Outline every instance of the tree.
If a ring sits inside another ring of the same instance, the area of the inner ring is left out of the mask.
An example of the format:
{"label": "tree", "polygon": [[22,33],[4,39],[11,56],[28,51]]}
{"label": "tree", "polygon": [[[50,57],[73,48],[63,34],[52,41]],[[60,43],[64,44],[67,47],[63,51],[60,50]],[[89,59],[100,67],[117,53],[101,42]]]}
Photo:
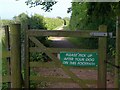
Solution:
{"label": "tree", "polygon": [[87,21],[84,19],[87,19],[87,13],[86,15],[87,8],[86,3],[73,2],[72,5],[72,12],[70,22],[70,29],[74,30],[83,28],[83,26],[85,23],[83,22]]}
{"label": "tree", "polygon": [[[105,3],[101,2],[91,2],[87,3],[73,2],[72,7],[72,13],[70,23],[72,23],[71,26],[70,24],[72,30],[73,29],[77,29],[74,27],[79,27],[79,29],[83,28],[82,29],[86,27],[86,25],[89,27],[94,29],[98,27],[98,25],[102,24],[106,24],[107,26],[108,22],[110,25],[111,20],[109,23],[108,21],[109,19],[112,20],[114,20],[119,13],[118,13],[120,10],[120,5],[119,5],[120,3],[114,3],[106,2],[108,3],[103,2]],[[91,23],[94,23],[94,25],[91,25]],[[90,27],[93,26],[95,27]],[[75,22],[73,23],[71,22]]]}
{"label": "tree", "polygon": [[19,14],[18,16],[14,16],[13,19],[15,22],[15,23],[28,24],[30,18],[27,14],[23,13]]}
{"label": "tree", "polygon": [[15,23],[17,23],[21,24],[21,41],[25,40],[24,39],[24,36],[26,27],[29,23],[29,21],[30,17],[26,14],[24,13],[19,14],[18,16],[14,16],[13,19]]}
{"label": "tree", "polygon": [[31,16],[29,22],[30,28],[33,29],[46,29],[45,25],[43,24],[45,23],[43,19],[44,19],[44,17],[38,14],[35,14]]}
{"label": "tree", "polygon": [[[15,23],[20,23],[22,28],[21,33],[21,40],[24,40],[24,36],[26,27],[28,24],[30,27],[30,29],[46,29],[45,25],[44,24],[43,16],[39,15],[40,14],[35,14],[31,16],[31,17],[24,13],[22,13],[19,15],[14,17],[13,19]],[[44,37],[40,37],[39,39],[45,42],[46,38]]]}

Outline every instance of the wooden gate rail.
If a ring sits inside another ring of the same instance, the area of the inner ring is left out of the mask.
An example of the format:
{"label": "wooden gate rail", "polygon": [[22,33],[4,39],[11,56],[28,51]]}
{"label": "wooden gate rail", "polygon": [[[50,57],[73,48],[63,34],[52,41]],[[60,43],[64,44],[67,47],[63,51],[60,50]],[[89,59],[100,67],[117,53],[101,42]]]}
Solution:
{"label": "wooden gate rail", "polygon": [[[51,76],[32,76],[31,75],[30,80],[34,80],[34,81],[39,83],[39,81],[43,81],[57,83],[57,82],[68,83],[72,83],[74,81],[70,78],[65,78],[57,77],[53,76],[55,77]],[[91,84],[96,84],[98,82],[95,80],[83,80],[82,83],[83,83],[86,84],[84,83]],[[78,78],[78,80],[79,80],[79,79]],[[80,84],[81,86],[81,83]],[[85,88],[85,87],[84,86],[84,88]]]}
{"label": "wooden gate rail", "polygon": [[[90,38],[94,38],[90,33],[97,32],[95,33],[103,32],[104,34],[105,31],[91,30],[84,30],[72,31],[66,30],[68,31],[62,30],[37,30],[31,29],[25,32],[29,35],[27,36],[50,36],[63,37],[77,37]],[[100,37],[95,37],[95,38],[99,38]]]}
{"label": "wooden gate rail", "polygon": [[[60,53],[61,51],[72,52],[97,52],[99,50],[97,49],[80,49],[66,48],[47,48],[46,46],[46,50],[49,51],[50,49],[51,53]],[[31,52],[41,52],[42,51],[41,48],[35,47],[30,47],[29,50]]]}
{"label": "wooden gate rail", "polygon": [[[38,82],[38,78],[41,80],[46,80],[50,79],[52,82],[52,77],[46,77],[46,78],[42,76],[40,77],[30,77],[30,67],[35,67],[33,66],[37,65],[39,68],[38,64],[36,64],[38,62],[34,62],[34,65],[32,61],[31,63],[29,59],[30,52],[41,52],[41,51],[43,52],[54,61],[55,65],[56,66],[60,67],[71,77],[70,80],[71,82],[71,80],[79,84],[80,86],[80,87],[84,88],[88,87],[86,85],[86,81],[83,80],[77,77],[74,73],[69,70],[69,67],[64,66],[57,57],[56,57],[51,53],[57,53],[55,52],[59,53],[61,51],[72,51],[81,52],[79,51],[86,52],[86,51],[93,52],[98,52],[99,57],[98,74],[98,79],[97,84],[98,82],[98,88],[106,88],[106,62],[105,64],[106,58],[106,48],[107,36],[95,37],[92,36],[91,33],[95,32],[99,33],[100,32],[106,33],[107,31],[107,27],[103,25],[102,25],[99,27],[99,31],[95,30],[97,31],[86,30],[88,31],[84,30],[86,31],[83,30],[79,31],[66,31],[62,30],[60,31],[54,30],[56,31],[39,30],[26,30],[26,37],[25,41],[26,47],[25,46],[26,50],[25,65],[26,63],[25,68],[25,83],[26,88],[29,88],[29,81],[32,80],[37,80]],[[73,49],[65,48],[67,49],[59,48],[46,48],[36,37],[38,36],[48,36],[65,37],[73,37],[90,38],[99,38],[99,45],[98,49]],[[31,41],[38,47],[29,47],[29,41]],[[58,81],[60,80],[62,81],[64,79],[59,78],[57,79]],[[67,79],[64,80],[69,81],[68,77]],[[40,64],[40,66],[44,66],[42,65]],[[89,81],[88,79],[87,81]],[[95,80],[94,82],[96,82]]]}

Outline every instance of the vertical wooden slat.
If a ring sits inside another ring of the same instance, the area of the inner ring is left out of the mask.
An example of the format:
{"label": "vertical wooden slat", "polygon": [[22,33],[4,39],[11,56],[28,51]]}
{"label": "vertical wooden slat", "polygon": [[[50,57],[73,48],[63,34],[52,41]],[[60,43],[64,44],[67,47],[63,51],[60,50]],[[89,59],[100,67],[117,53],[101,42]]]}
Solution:
{"label": "vertical wooden slat", "polygon": [[25,34],[25,71],[24,69],[25,73],[24,72],[25,76],[25,80],[24,78],[25,82],[24,81],[25,85],[25,88],[29,88],[29,84],[30,76],[30,69],[29,56],[29,38],[27,37],[29,37],[27,33],[28,28],[29,30],[29,26],[27,27],[26,25]]}
{"label": "vertical wooden slat", "polygon": [[[98,51],[99,49],[98,53],[99,51],[99,59],[98,72],[98,88],[106,88],[106,71],[107,73],[106,66],[106,62],[105,64],[106,58],[106,53],[107,49],[106,51],[107,47],[107,38],[105,37],[99,37],[99,46]],[[102,25],[99,27],[99,31],[106,32],[107,32],[107,27],[103,25]]]}
{"label": "vertical wooden slat", "polygon": [[21,54],[20,41],[20,34],[21,28],[20,24],[14,24],[10,25],[10,39],[11,53],[11,88],[21,88],[22,87],[21,82],[21,61],[20,63],[21,58]]}
{"label": "vertical wooden slat", "polygon": [[[120,66],[120,15],[119,17],[117,16],[116,29],[116,53],[115,64],[116,66]],[[115,67],[115,78],[114,76],[115,83],[114,81],[115,88],[119,88],[120,90],[120,80],[119,82],[120,79],[120,75],[119,77],[120,71],[119,69]]]}
{"label": "vertical wooden slat", "polygon": [[[7,51],[10,51],[10,43],[9,30],[9,26],[4,26],[5,32],[5,46]],[[10,57],[6,57],[8,63],[7,64],[7,69],[8,75],[11,75],[11,71],[10,62]],[[9,81],[8,85],[9,89],[11,87],[11,83]]]}

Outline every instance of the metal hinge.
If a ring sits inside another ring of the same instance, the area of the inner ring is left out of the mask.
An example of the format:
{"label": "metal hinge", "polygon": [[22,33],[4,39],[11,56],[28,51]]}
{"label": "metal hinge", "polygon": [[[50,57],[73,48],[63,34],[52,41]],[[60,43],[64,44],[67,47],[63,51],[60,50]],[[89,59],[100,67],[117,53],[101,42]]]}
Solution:
{"label": "metal hinge", "polygon": [[90,35],[94,37],[105,37],[110,36],[108,37],[112,38],[113,34],[112,32],[106,33],[108,32],[91,32]]}

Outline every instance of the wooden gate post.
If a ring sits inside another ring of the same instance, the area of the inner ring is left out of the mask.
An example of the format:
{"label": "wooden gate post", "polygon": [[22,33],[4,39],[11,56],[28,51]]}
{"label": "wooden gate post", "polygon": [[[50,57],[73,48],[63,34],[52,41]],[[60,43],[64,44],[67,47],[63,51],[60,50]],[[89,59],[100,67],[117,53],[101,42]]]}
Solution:
{"label": "wooden gate post", "polygon": [[[106,72],[107,74],[106,65],[106,61],[105,63],[106,59],[107,45],[107,37],[99,37],[99,47],[98,45],[99,49],[98,47],[99,52],[98,50],[99,54],[99,58],[98,71],[98,88],[106,88]],[[103,32],[107,32],[107,27],[105,25],[101,25],[100,27],[99,25],[99,31]]]}
{"label": "wooden gate post", "polygon": [[21,83],[22,85],[21,80],[21,61],[20,63],[21,57],[21,51],[20,44],[21,46],[20,41],[21,41],[20,38],[21,25],[19,24],[13,24],[11,25],[10,26],[10,39],[11,53],[10,52],[11,56],[11,88],[22,88],[22,87]]}
{"label": "wooden gate post", "polygon": [[29,48],[29,38],[27,32],[30,27],[28,26],[26,26],[25,31],[25,44],[24,42],[25,47],[24,45],[25,51],[25,65],[24,69],[25,73],[24,72],[25,76],[25,83],[24,81],[25,85],[25,88],[30,88],[30,65],[29,61],[30,57]]}
{"label": "wooden gate post", "polygon": [[[116,54],[115,61],[115,65],[120,67],[120,16],[117,17],[116,28]],[[115,88],[120,88],[120,78],[119,74],[120,76],[120,72],[119,68],[116,68],[115,66],[115,75],[114,79],[115,77],[114,81],[115,79],[114,85],[115,83]]]}

